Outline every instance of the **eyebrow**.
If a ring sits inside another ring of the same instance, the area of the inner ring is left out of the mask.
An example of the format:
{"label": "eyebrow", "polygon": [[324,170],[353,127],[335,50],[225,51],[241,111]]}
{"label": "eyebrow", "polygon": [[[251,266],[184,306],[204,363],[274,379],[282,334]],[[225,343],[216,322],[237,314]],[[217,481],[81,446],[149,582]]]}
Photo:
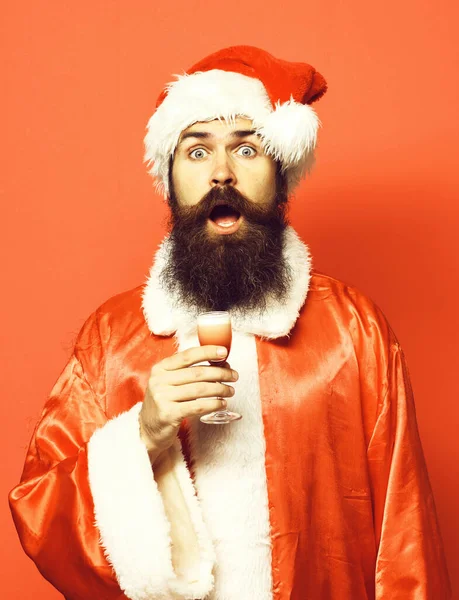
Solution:
{"label": "eyebrow", "polygon": [[[179,145],[185,140],[189,138],[205,139],[209,139],[215,137],[213,134],[207,132],[193,131],[184,133],[179,142]],[[256,133],[257,132],[253,129],[249,130],[240,130],[232,131],[230,135],[231,138],[237,138],[239,139],[247,137]]]}

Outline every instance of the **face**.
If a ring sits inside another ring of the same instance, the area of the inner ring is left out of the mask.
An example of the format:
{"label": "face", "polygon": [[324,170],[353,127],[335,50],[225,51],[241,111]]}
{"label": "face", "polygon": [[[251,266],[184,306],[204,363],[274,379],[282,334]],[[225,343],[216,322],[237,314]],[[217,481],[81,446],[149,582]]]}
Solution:
{"label": "face", "polygon": [[[239,117],[231,124],[219,120],[194,124],[182,132],[174,157],[172,169],[172,180],[175,196],[180,207],[195,207],[211,190],[232,188],[248,199],[255,205],[265,208],[272,206],[276,192],[276,178],[277,166],[274,160],[263,151],[260,138],[254,132],[251,120]],[[220,235],[230,235],[244,227],[244,214],[230,226],[230,214],[227,219],[210,219],[207,225],[209,234]]]}
{"label": "face", "polygon": [[285,177],[277,163],[262,150],[260,139],[253,133],[251,120],[239,118],[233,124],[217,121],[194,124],[182,133],[170,170],[169,180],[171,217],[171,256],[162,273],[162,282],[168,289],[177,293],[180,300],[201,310],[218,310],[263,308],[270,294],[281,298],[285,293],[289,282],[289,273],[283,257],[283,236],[286,225],[287,194]]}

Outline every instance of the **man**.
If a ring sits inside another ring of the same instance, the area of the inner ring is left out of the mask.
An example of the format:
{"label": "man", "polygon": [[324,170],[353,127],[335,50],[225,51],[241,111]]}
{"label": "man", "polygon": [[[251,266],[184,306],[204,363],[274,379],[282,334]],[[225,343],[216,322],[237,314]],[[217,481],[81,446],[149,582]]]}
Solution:
{"label": "man", "polygon": [[[356,289],[312,269],[308,248],[286,222],[287,197],[301,176],[313,166],[318,120],[310,105],[327,91],[325,80],[311,65],[282,61],[261,50],[240,45],[210,55],[166,88],[150,121],[146,138],[147,158],[171,207],[171,232],[158,251],[146,285],[111,298],[86,320],[70,359],[53,390],[32,440],[20,485],[10,493],[11,508],[24,549],[49,581],[69,600],[115,599],[316,600],[445,600],[451,595],[433,497],[420,442],[406,362],[398,341],[379,308]],[[229,363],[210,367],[207,361],[226,359],[226,350],[213,346],[198,346],[196,316],[210,310],[228,310],[232,315],[233,341]],[[242,415],[242,420],[221,426],[202,423],[198,417],[228,405]]]}

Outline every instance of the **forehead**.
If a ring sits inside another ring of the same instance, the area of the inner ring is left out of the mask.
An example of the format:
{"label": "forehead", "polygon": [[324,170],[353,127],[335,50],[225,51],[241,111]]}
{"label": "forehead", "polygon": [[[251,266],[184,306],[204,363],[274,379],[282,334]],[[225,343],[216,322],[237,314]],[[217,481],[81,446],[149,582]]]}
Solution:
{"label": "forehead", "polygon": [[185,134],[193,133],[194,132],[207,133],[218,138],[224,139],[231,136],[231,133],[235,131],[246,130],[253,130],[253,124],[252,120],[245,117],[237,117],[232,121],[230,122],[223,119],[219,120],[220,119],[204,122],[197,122],[182,131],[180,135],[179,142]]}

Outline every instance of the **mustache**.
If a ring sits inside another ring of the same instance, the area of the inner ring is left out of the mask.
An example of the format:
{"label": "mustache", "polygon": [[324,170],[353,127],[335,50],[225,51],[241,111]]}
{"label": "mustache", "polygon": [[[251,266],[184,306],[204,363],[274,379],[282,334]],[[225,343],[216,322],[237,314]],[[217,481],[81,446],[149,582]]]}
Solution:
{"label": "mustache", "polygon": [[176,213],[174,221],[180,220],[195,225],[204,225],[214,209],[218,206],[225,205],[230,207],[241,215],[248,221],[254,224],[260,224],[269,225],[279,214],[277,202],[269,206],[257,204],[251,201],[235,188],[231,186],[215,186],[205,195],[197,205],[185,207],[176,207]]}

